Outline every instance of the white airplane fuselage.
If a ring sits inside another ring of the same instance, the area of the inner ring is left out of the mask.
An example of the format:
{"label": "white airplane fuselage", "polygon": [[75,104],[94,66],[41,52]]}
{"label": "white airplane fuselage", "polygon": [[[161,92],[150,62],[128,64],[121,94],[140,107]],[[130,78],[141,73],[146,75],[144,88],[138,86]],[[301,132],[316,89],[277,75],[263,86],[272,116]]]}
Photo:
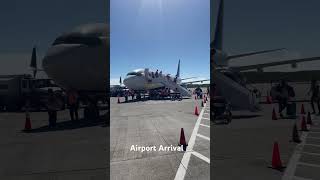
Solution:
{"label": "white airplane fuselage", "polygon": [[107,63],[109,60],[109,28],[107,24],[88,24],[77,28],[73,31],[57,38],[51,47],[50,47],[45,56],[42,64],[45,71],[49,77],[53,79],[60,86],[66,89],[76,89],[77,91],[90,92],[106,92],[107,81],[109,77]]}
{"label": "white airplane fuselage", "polygon": [[[156,77],[154,78],[153,79],[151,75],[148,82],[148,79],[145,75],[145,69],[138,69],[131,72],[129,72],[123,82],[126,86],[127,87],[130,89],[138,91],[145,91],[160,88],[165,87],[165,82],[166,78],[170,80],[170,81],[174,81],[174,78],[170,76],[168,78],[167,75],[162,74],[160,79]],[[178,77],[176,83],[179,84],[181,83],[181,79],[179,78]]]}

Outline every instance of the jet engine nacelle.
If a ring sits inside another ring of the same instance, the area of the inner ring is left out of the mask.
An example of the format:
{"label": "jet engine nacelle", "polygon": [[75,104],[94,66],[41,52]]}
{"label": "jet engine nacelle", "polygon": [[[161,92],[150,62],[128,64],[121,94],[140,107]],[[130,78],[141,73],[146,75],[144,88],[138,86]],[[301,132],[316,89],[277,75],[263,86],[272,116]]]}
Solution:
{"label": "jet engine nacelle", "polygon": [[216,64],[218,66],[228,66],[228,57],[226,53],[220,50],[215,49],[211,49],[212,53],[211,51],[211,59],[213,60],[214,64]]}

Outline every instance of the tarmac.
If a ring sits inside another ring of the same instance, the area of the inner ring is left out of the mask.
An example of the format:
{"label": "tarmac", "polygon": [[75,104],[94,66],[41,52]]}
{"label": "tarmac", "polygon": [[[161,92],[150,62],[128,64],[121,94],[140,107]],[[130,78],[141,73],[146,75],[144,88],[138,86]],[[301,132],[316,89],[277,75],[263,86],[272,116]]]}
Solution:
{"label": "tarmac", "polygon": [[[319,132],[320,124],[320,116],[313,115],[312,118],[315,123],[309,132],[304,132],[298,131],[301,137],[302,143],[298,144],[291,141],[292,137],[293,126],[295,122],[300,130],[302,116],[307,116],[300,113],[301,105],[304,104],[305,112],[312,111],[309,102],[297,102],[297,118],[291,118],[287,117],[280,119],[278,113],[278,120],[272,120],[272,111],[274,107],[276,112],[278,109],[278,104],[261,104],[263,110],[259,112],[233,111],[233,121],[229,124],[213,124],[212,141],[213,145],[212,158],[212,171],[211,178],[215,179],[234,180],[232,179],[243,180],[271,180],[287,180],[292,179],[303,180],[320,179],[320,136]],[[284,171],[280,171],[270,168],[272,160],[273,146],[274,142],[278,142],[282,164],[287,167]],[[296,98],[299,101],[306,100],[307,87],[299,84],[295,86],[297,90],[296,93],[298,94]],[[265,103],[265,96],[261,100]]]}
{"label": "tarmac", "polygon": [[[103,116],[99,119],[89,121],[82,119],[72,122],[69,116],[69,110],[58,111],[58,116],[57,127],[50,129],[48,127],[48,117],[46,112],[30,112],[32,130],[28,132],[23,132],[26,117],[24,112],[0,112],[0,141],[1,139],[0,148],[0,179],[11,180],[41,180],[45,179],[64,180],[97,180],[106,179],[107,171],[109,164],[107,146],[108,142],[106,137],[108,132],[108,127],[106,127],[106,116]],[[80,110],[79,114],[83,114]],[[99,114],[104,114],[104,111]]]}
{"label": "tarmac", "polygon": [[[177,180],[188,179],[194,179],[205,180],[210,179],[210,139],[209,102],[206,103],[204,108],[201,108],[201,100],[189,99],[183,99],[182,101],[160,100],[154,100],[124,103],[117,103],[117,98],[111,98],[110,145],[111,175],[111,180],[119,179],[128,180],[126,179],[139,180],[150,179],[154,180],[173,179]],[[130,151],[131,145],[146,146],[178,146],[180,138],[181,127],[183,128],[186,141],[188,144],[186,151]],[[199,109],[199,117],[194,114],[196,104]],[[119,100],[123,102],[124,98]]]}

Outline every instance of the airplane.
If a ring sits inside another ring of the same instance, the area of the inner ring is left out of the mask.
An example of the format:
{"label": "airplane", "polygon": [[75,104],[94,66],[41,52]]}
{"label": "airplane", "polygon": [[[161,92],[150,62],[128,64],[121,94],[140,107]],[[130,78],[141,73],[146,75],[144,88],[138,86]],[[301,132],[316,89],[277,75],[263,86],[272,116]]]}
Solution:
{"label": "airplane", "polygon": [[[279,76],[275,77],[275,75],[283,75],[283,77],[290,77],[294,74],[295,79],[290,79],[290,81],[297,80],[301,80],[301,76],[303,72],[289,72],[273,74],[275,72],[264,72],[263,68],[282,65],[291,64],[294,69],[298,65],[296,64],[302,62],[320,60],[320,57],[313,57],[294,59],[272,62],[263,63],[241,66],[230,66],[229,62],[234,59],[278,51],[284,50],[284,48],[245,53],[236,55],[230,55],[223,50],[223,25],[224,5],[224,1],[220,0],[219,5],[216,27],[210,29],[214,31],[214,40],[210,43],[211,55],[211,67],[212,71],[211,76],[212,82],[216,84],[216,88],[219,95],[223,96],[228,101],[237,109],[245,109],[253,111],[260,110],[258,102],[253,90],[248,88],[248,82],[253,83],[269,83],[272,79],[279,80]],[[249,70],[257,70],[255,71],[247,71]],[[310,74],[306,77],[310,78]],[[304,80],[309,81],[310,79],[306,79]]]}
{"label": "airplane", "polygon": [[177,72],[175,76],[171,76],[170,74],[163,74],[162,72],[150,71],[149,68],[139,69],[127,73],[126,77],[123,82],[125,86],[132,90],[139,93],[139,92],[152,90],[162,88],[169,88],[173,90],[177,90],[181,95],[182,96],[186,97],[190,97],[192,96],[191,92],[184,86],[187,84],[198,82],[209,81],[207,80],[209,79],[186,82],[181,82],[184,80],[195,78],[196,77],[192,77],[183,79],[180,78],[180,61],[179,59],[178,65]]}
{"label": "airplane", "polygon": [[102,23],[94,23],[82,25],[69,32],[64,33],[56,38],[42,60],[42,66],[47,75],[55,81],[55,83],[66,90],[76,90],[80,96],[96,104],[99,100],[107,101],[107,85],[109,81],[109,66],[108,66],[110,50],[109,49],[110,45],[109,36],[110,30],[108,24]]}

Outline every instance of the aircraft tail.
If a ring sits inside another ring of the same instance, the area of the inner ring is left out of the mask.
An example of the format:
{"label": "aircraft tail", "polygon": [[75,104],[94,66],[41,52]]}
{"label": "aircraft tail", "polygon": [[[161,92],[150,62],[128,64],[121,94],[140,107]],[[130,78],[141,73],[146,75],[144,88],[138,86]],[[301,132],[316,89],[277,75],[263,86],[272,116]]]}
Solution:
{"label": "aircraft tail", "polygon": [[33,77],[36,77],[37,71],[37,60],[36,47],[34,47],[32,51],[31,61],[30,64],[31,69],[32,67],[33,73]]}
{"label": "aircraft tail", "polygon": [[219,6],[218,13],[217,22],[215,30],[214,38],[213,43],[213,47],[211,48],[222,50],[223,48],[223,24],[224,8],[224,2],[225,1],[221,0]]}
{"label": "aircraft tail", "polygon": [[180,59],[179,59],[177,71],[176,77],[180,77]]}

